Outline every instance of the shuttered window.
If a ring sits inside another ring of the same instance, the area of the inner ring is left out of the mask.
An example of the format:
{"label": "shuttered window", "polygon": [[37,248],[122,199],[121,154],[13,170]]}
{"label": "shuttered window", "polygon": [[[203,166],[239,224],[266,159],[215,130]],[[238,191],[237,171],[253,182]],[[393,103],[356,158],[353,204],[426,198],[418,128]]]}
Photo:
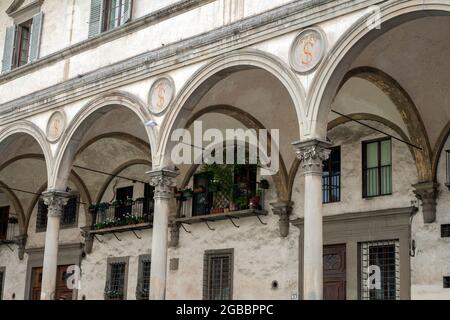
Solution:
{"label": "shuttered window", "polygon": [[203,296],[204,300],[232,300],[233,264],[233,249],[227,249],[225,250],[209,251],[205,252],[204,261],[204,271]]}
{"label": "shuttered window", "polygon": [[43,13],[39,13],[31,19],[23,23],[7,28],[5,38],[5,44],[2,62],[2,72],[6,72],[34,61],[38,59],[41,39],[41,34],[43,19]]}
{"label": "shuttered window", "polygon": [[93,37],[105,31],[111,30],[124,24],[131,19],[132,4],[132,0],[91,0],[91,7],[89,27],[89,38]]}
{"label": "shuttered window", "polygon": [[[64,209],[64,212],[61,218],[61,227],[65,228],[72,227],[76,226],[77,222],[78,213],[79,195],[71,195]],[[42,232],[46,231],[47,223],[48,206],[44,202],[41,198],[40,200],[39,198],[38,205],[36,224],[36,232]]]}

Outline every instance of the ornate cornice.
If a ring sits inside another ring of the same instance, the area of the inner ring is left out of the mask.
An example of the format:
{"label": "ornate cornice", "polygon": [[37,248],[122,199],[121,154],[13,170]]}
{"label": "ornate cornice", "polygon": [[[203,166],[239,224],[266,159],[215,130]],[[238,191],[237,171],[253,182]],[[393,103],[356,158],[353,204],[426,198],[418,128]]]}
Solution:
{"label": "ornate cornice", "polygon": [[63,214],[64,208],[67,203],[69,199],[69,193],[65,192],[57,191],[47,191],[42,194],[42,199],[43,197],[44,202],[48,207],[48,216],[51,217],[59,217]]}
{"label": "ornate cornice", "polygon": [[300,161],[300,165],[303,170],[303,174],[322,174],[323,161],[327,160],[331,151],[328,148],[332,145],[329,142],[315,139],[311,140],[298,142],[293,143],[296,149],[296,155]]}
{"label": "ornate cornice", "polygon": [[178,177],[178,172],[169,170],[158,170],[156,171],[152,171],[148,172],[150,177],[149,184],[155,188],[154,197],[156,199],[160,198],[161,199],[168,199],[172,197],[173,188],[177,185],[176,180],[177,175]]}

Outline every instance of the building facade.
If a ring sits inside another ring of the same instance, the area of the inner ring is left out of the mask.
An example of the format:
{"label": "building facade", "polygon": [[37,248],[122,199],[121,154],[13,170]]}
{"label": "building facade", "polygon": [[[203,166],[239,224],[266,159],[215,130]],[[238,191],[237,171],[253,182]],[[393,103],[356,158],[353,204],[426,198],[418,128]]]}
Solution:
{"label": "building facade", "polygon": [[[450,74],[450,0],[302,0],[10,0],[0,2],[0,47],[3,54],[0,81],[0,299],[391,299],[450,299]],[[202,162],[202,153],[212,138],[180,148],[178,129],[185,129],[183,138],[197,135],[200,123],[202,132],[224,133],[229,129],[268,131],[272,142],[271,162],[279,154],[277,168],[269,173],[261,164],[210,165]],[[193,164],[174,162],[174,149],[192,153]]]}

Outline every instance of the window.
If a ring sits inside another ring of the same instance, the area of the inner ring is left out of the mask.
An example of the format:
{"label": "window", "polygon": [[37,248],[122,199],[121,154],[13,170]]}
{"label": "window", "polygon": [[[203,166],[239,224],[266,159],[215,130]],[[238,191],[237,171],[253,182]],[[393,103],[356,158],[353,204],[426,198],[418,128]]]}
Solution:
{"label": "window", "polygon": [[141,255],[139,258],[139,262],[138,279],[136,291],[136,299],[141,300],[149,300],[150,282],[151,260],[150,255]]}
{"label": "window", "polygon": [[107,279],[105,289],[105,300],[122,300],[126,299],[126,295],[128,264],[128,258],[109,258],[108,261]]}
{"label": "window", "polygon": [[0,267],[0,300],[3,300],[3,289],[4,285],[5,271],[5,267]]}
{"label": "window", "polygon": [[[400,299],[399,250],[399,240],[388,240],[386,241],[378,241],[361,243],[360,246],[361,297],[364,300],[396,300]],[[376,270],[379,270],[379,278],[377,274]]]}
{"label": "window", "polygon": [[125,215],[133,213],[132,212],[132,203],[133,202],[129,201],[133,199],[133,190],[134,190],[133,186],[128,186],[130,187],[125,187],[116,189],[116,197],[117,205],[115,208],[115,218],[118,219],[123,219]]}
{"label": "window", "polygon": [[390,137],[389,139],[385,139],[367,142],[363,142],[363,197],[367,198],[384,195],[388,195],[392,193],[392,187],[391,142]]}
{"label": "window", "polygon": [[204,281],[203,296],[204,300],[232,300],[232,289],[233,267],[233,249],[226,249],[228,250],[206,251],[204,258]]}
{"label": "window", "polygon": [[323,203],[339,202],[340,200],[341,171],[341,152],[340,147],[331,148],[331,152],[328,160],[324,161],[323,164],[322,189],[323,189]]}
{"label": "window", "polygon": [[[77,195],[71,195],[64,209],[64,212],[61,218],[61,227],[65,228],[76,227],[77,223],[78,212],[79,196]],[[45,204],[43,199],[39,199],[38,204],[37,216],[36,223],[36,232],[42,232],[46,231],[47,223],[48,206]]]}
{"label": "window", "polygon": [[108,31],[120,26],[128,22],[131,18],[132,4],[132,0],[91,0],[91,7],[89,29],[89,37],[95,36],[102,32]]}
{"label": "window", "polygon": [[43,18],[43,14],[39,13],[25,22],[7,28],[6,32],[3,56],[2,65],[2,72],[6,72],[34,61],[39,57],[40,42]]}
{"label": "window", "polygon": [[442,224],[441,227],[441,236],[442,238],[446,237],[450,237],[450,224]]}
{"label": "window", "polygon": [[450,288],[450,276],[444,276],[443,279],[443,288]]}
{"label": "window", "polygon": [[8,229],[9,219],[9,206],[5,206],[7,207],[0,207],[0,241],[2,240],[6,240],[7,238]]}

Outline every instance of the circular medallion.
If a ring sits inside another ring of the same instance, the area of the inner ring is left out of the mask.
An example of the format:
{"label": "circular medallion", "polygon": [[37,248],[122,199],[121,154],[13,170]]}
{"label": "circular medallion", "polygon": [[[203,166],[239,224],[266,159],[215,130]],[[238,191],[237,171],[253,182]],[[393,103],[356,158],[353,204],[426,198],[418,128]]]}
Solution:
{"label": "circular medallion", "polygon": [[46,135],[47,133],[47,139],[51,142],[56,142],[61,136],[65,128],[65,123],[66,121],[64,113],[60,111],[55,111],[50,117],[47,126]]}
{"label": "circular medallion", "polygon": [[172,79],[167,77],[163,77],[155,81],[152,86],[149,93],[149,103],[150,111],[154,114],[159,114],[165,111],[170,104],[173,98],[175,91],[174,83]]}
{"label": "circular medallion", "polygon": [[291,47],[290,54],[290,63],[293,69],[298,72],[303,74],[311,72],[319,65],[325,55],[326,47],[326,37],[323,31],[317,28],[310,28],[301,32],[294,41]]}

